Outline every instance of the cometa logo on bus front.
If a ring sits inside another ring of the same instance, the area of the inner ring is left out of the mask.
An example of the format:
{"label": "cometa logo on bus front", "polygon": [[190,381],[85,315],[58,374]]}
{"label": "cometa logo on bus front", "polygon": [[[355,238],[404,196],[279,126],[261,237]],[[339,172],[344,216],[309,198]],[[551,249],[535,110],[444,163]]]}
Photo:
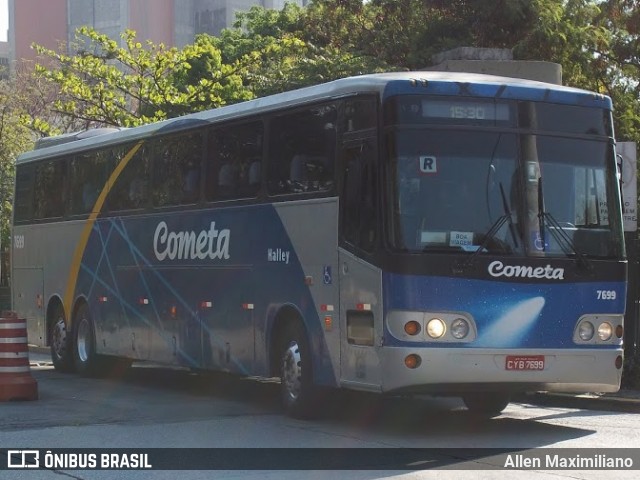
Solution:
{"label": "cometa logo on bus front", "polygon": [[154,252],[158,261],[171,260],[182,260],[229,259],[230,229],[216,229],[215,222],[211,222],[208,230],[204,229],[198,233],[191,231],[174,232],[169,230],[167,223],[163,221],[157,225],[154,235]]}
{"label": "cometa logo on bus front", "polygon": [[511,278],[515,277],[524,278],[543,279],[560,280],[564,280],[564,268],[554,268],[550,265],[546,265],[545,267],[537,267],[518,265],[505,265],[500,261],[493,261],[488,267],[488,273],[494,277],[504,277]]}

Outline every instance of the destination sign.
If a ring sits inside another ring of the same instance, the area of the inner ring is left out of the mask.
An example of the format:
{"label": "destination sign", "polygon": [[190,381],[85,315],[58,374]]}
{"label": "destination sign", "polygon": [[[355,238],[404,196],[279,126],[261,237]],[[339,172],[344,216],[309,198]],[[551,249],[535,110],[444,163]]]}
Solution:
{"label": "destination sign", "polygon": [[422,101],[422,111],[423,117],[432,119],[453,120],[476,122],[505,122],[510,120],[510,110],[508,104],[504,103],[484,102],[473,101],[429,98]]}

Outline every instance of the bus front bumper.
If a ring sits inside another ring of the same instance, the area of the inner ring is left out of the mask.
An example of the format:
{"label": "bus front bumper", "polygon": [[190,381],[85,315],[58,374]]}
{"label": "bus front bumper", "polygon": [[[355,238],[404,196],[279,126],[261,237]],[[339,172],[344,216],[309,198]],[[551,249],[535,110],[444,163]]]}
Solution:
{"label": "bus front bumper", "polygon": [[[527,392],[541,391],[575,393],[600,392],[615,392],[619,390],[622,372],[622,349],[527,350],[441,349],[386,347],[382,353],[382,392],[442,393],[449,394],[484,391]],[[417,367],[409,369],[407,362],[412,366],[417,362],[406,361],[409,355],[418,355]]]}

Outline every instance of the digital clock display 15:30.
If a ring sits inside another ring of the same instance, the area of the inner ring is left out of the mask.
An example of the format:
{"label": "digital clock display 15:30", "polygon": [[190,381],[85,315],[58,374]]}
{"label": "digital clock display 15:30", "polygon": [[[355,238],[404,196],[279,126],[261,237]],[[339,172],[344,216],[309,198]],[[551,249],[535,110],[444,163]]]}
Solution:
{"label": "digital clock display 15:30", "polygon": [[464,101],[458,101],[431,99],[426,99],[422,101],[422,113],[425,118],[458,120],[481,121],[488,121],[492,122],[509,120],[509,108],[507,104],[503,103]]}

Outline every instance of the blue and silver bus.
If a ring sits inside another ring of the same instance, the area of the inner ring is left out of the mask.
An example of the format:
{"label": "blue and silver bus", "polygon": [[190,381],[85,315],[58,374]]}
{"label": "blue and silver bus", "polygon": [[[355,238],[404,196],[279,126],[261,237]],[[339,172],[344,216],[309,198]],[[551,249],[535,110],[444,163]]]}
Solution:
{"label": "blue and silver bus", "polygon": [[396,394],[460,395],[470,410],[484,414],[501,413],[514,393],[538,391],[569,392],[610,392],[619,389],[623,359],[623,320],[626,291],[626,263],[610,98],[593,92],[519,79],[446,72],[411,72],[358,76],[135,128],[96,130],[47,139],[17,160],[12,256],[13,309],[27,319],[30,343],[50,347],[55,368],[92,375],[139,360],[251,376],[279,378],[285,410],[296,417],[315,414],[323,387]]}

